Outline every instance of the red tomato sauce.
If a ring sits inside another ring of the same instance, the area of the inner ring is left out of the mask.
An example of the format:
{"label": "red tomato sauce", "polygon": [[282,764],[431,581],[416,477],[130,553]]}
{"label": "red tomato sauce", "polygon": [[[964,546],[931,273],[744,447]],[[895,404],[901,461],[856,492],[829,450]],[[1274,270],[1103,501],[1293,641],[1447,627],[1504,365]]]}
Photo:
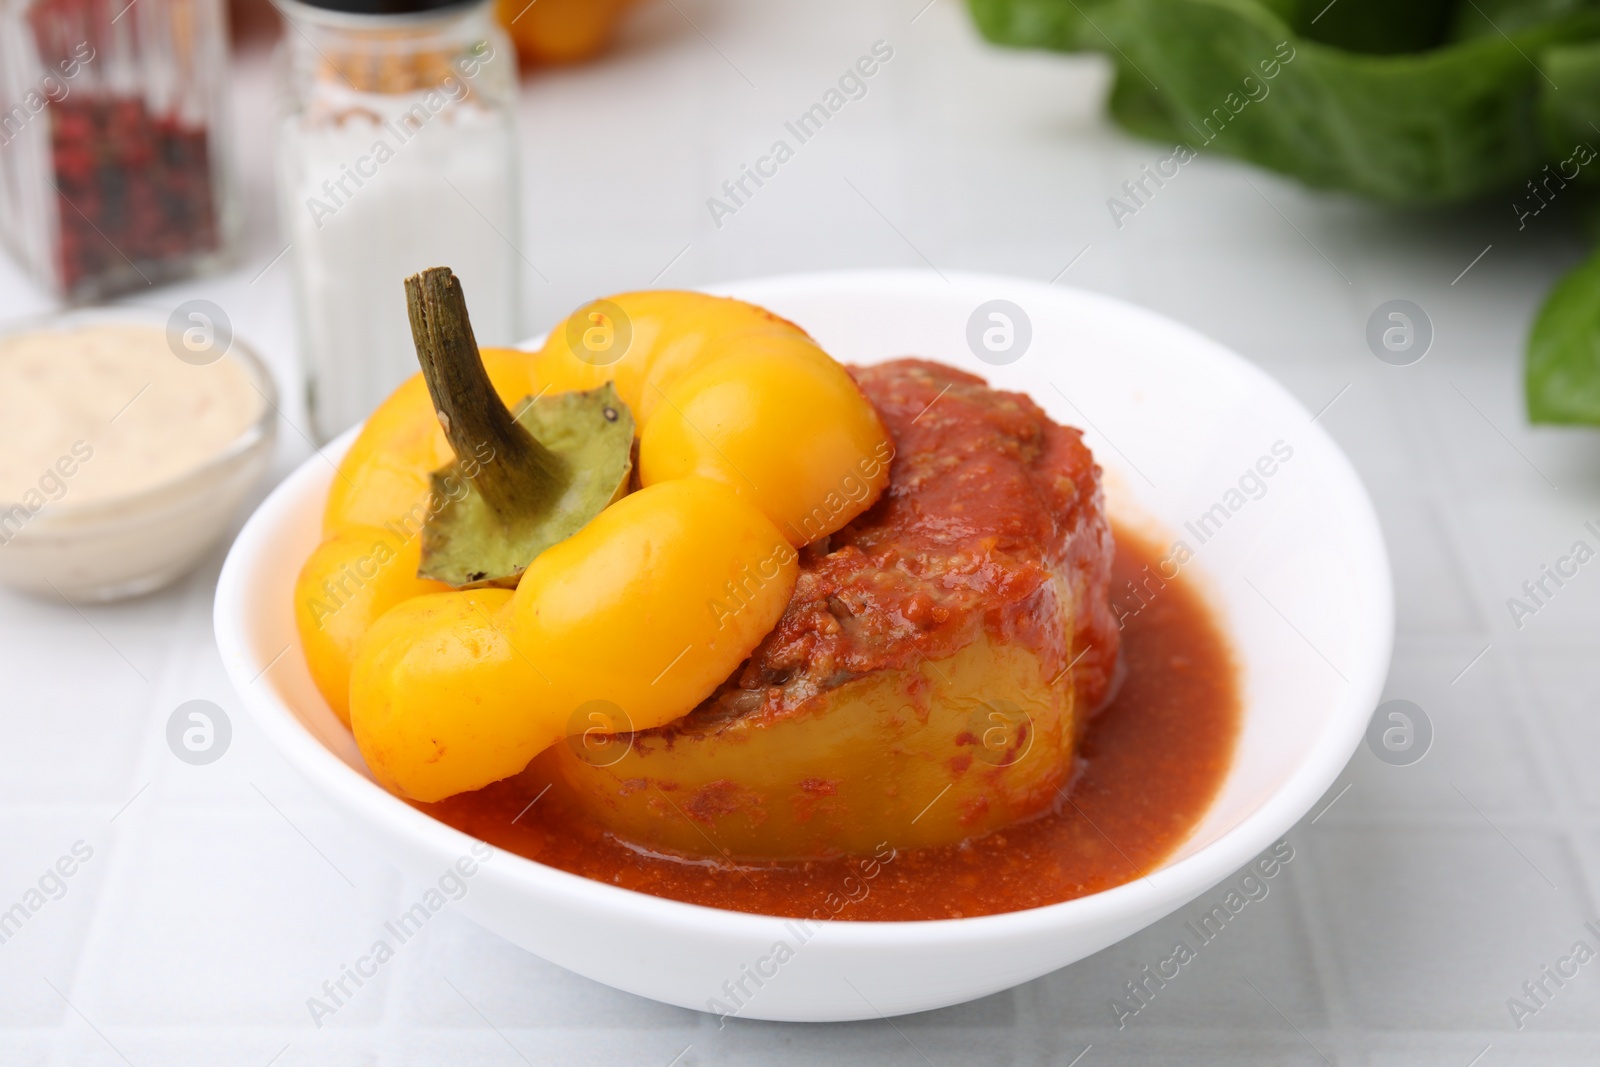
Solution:
{"label": "red tomato sauce", "polygon": [[1121,681],[1111,701],[1091,720],[1080,746],[1078,771],[1067,794],[1046,814],[957,846],[896,851],[886,843],[872,856],[792,863],[742,864],[654,855],[623,843],[540,793],[544,783],[525,774],[421,809],[501,849],[595,880],[676,900],[737,911],[821,919],[899,921],[978,916],[1044,906],[1108,889],[1152,871],[1184,840],[1207,810],[1230,766],[1239,719],[1238,677],[1226,638],[1196,588],[1181,574],[1163,582],[1151,578],[1162,550],[1118,529],[1111,588],[1121,624]]}

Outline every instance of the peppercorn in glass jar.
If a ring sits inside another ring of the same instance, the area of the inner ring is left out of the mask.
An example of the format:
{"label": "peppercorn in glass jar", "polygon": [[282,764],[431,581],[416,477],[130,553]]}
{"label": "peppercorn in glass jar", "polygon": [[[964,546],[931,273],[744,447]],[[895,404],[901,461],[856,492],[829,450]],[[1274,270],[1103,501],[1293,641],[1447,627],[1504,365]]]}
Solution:
{"label": "peppercorn in glass jar", "polygon": [[70,302],[87,302],[211,269],[223,261],[237,227],[236,207],[222,134],[225,128],[226,23],[222,0],[0,0],[0,229],[9,247],[44,287]]}

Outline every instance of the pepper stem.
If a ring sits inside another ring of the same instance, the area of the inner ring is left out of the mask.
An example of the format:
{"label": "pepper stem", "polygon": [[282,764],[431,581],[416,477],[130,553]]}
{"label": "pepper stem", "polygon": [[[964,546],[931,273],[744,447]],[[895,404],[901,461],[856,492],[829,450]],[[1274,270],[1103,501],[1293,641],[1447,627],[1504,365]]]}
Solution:
{"label": "pepper stem", "polygon": [[[481,462],[473,481],[474,487],[502,525],[512,529],[531,514],[553,505],[562,492],[564,461],[519,424],[497,394],[484,367],[471,326],[460,281],[448,267],[434,267],[404,280],[409,317],[418,360],[440,423],[458,460],[476,459]],[[483,446],[493,450],[487,458]]]}

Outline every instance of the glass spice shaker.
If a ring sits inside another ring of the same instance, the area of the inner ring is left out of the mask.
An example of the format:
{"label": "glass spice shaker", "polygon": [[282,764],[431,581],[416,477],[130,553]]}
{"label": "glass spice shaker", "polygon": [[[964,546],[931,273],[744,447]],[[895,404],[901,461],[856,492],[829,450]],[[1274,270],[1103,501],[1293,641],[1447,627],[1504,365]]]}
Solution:
{"label": "glass spice shaker", "polygon": [[210,270],[222,263],[237,231],[237,209],[226,151],[226,15],[220,0],[0,0],[0,205],[0,229],[12,251],[42,285],[65,300],[84,302]]}
{"label": "glass spice shaker", "polygon": [[279,132],[278,175],[281,225],[294,263],[298,330],[314,432],[323,442],[359,421],[417,368],[403,288],[403,278],[429,267],[450,266],[462,280],[480,345],[505,345],[519,340],[520,258],[515,107],[516,59],[488,0],[282,0],[291,27],[284,40],[290,105]]}

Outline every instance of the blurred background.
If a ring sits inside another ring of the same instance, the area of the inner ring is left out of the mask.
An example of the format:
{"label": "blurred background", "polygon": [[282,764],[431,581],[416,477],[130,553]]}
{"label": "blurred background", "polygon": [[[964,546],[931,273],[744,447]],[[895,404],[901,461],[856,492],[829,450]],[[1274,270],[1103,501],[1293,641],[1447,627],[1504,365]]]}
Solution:
{"label": "blurred background", "polygon": [[[191,122],[159,131],[170,172],[149,202],[185,218],[177,247],[136,255],[66,264],[72,213],[102,232],[109,219],[76,193],[61,135],[1,149],[10,257],[0,258],[0,330],[24,329],[68,304],[99,302],[213,330],[220,319],[266,366],[271,445],[218,530],[164,589],[102,606],[89,596],[0,592],[0,906],[8,905],[77,840],[95,855],[28,927],[0,945],[0,1061],[8,1064],[812,1063],[825,1056],[872,1063],[1582,1064],[1600,1043],[1600,964],[1585,967],[1529,1018],[1507,1006],[1600,917],[1599,576],[1584,569],[1529,614],[1509,603],[1600,520],[1600,473],[1592,430],[1530,423],[1529,383],[1554,421],[1592,421],[1593,306],[1582,272],[1549,326],[1546,369],[1530,378],[1523,357],[1546,298],[1588,253],[1581,186],[1586,43],[1595,31],[1585,4],[1472,4],[1493,32],[1465,32],[1437,108],[1405,95],[1438,72],[1405,35],[1315,43],[1318,3],[1295,15],[1286,59],[1263,15],[1249,37],[1198,23],[1141,50],[1163,17],[1159,3],[961,3],[956,0],[541,0],[502,11],[523,61],[470,49],[500,39],[481,8],[456,38],[365,51],[307,8],[293,26],[265,0],[234,0],[227,12],[186,4],[171,37],[192,77]],[[348,93],[426,94],[453,77],[485,122],[433,156],[446,187],[419,182],[383,208],[393,240],[461,241],[467,292],[500,290],[494,341],[534,336],[589,298],[622,290],[864,266],[1003,273],[1103,292],[1172,317],[1238,351],[1283,381],[1350,454],[1378,505],[1394,565],[1400,630],[1387,696],[1415,702],[1432,724],[1427,757],[1399,765],[1364,747],[1319,808],[1288,836],[1296,855],[1270,893],[1136,1019],[1119,1022],[1109,1002],[1169,948],[1186,910],[1079,965],[978,1003],[889,1022],[796,1026],[715,1019],[633,998],[557,970],[448,912],[347,1011],[315,1028],[303,1002],[415,888],[331,814],[257,733],[230,691],[210,635],[211,596],[228,537],[268,488],[387,392],[406,365],[386,362],[383,299],[359,283],[366,262],[402,275],[421,266],[356,258],[329,233],[387,192],[324,190],[313,160],[356,163],[361,151],[318,140],[391,117],[352,111]],[[175,759],[165,731],[174,708],[200,698],[232,720],[225,754],[212,766]],[[804,140],[789,129],[869,54],[878,67]],[[8,3],[6,91],[18,102],[47,70],[16,71],[29,4]],[[1412,63],[1329,102],[1315,92],[1388,51]],[[91,60],[65,83],[135,86],[171,65],[115,73]],[[1284,70],[1259,96],[1244,72],[1276,55]],[[1208,80],[1205,42],[1244,58]],[[133,0],[124,17],[160,20],[170,0]],[[1450,110],[1447,131],[1407,118]],[[1562,76],[1540,51],[1567,42]],[[94,118],[112,139],[134,119]],[[50,210],[62,232],[31,236]],[[90,9],[52,0],[64,20]],[[780,139],[794,151],[763,165]]]}

